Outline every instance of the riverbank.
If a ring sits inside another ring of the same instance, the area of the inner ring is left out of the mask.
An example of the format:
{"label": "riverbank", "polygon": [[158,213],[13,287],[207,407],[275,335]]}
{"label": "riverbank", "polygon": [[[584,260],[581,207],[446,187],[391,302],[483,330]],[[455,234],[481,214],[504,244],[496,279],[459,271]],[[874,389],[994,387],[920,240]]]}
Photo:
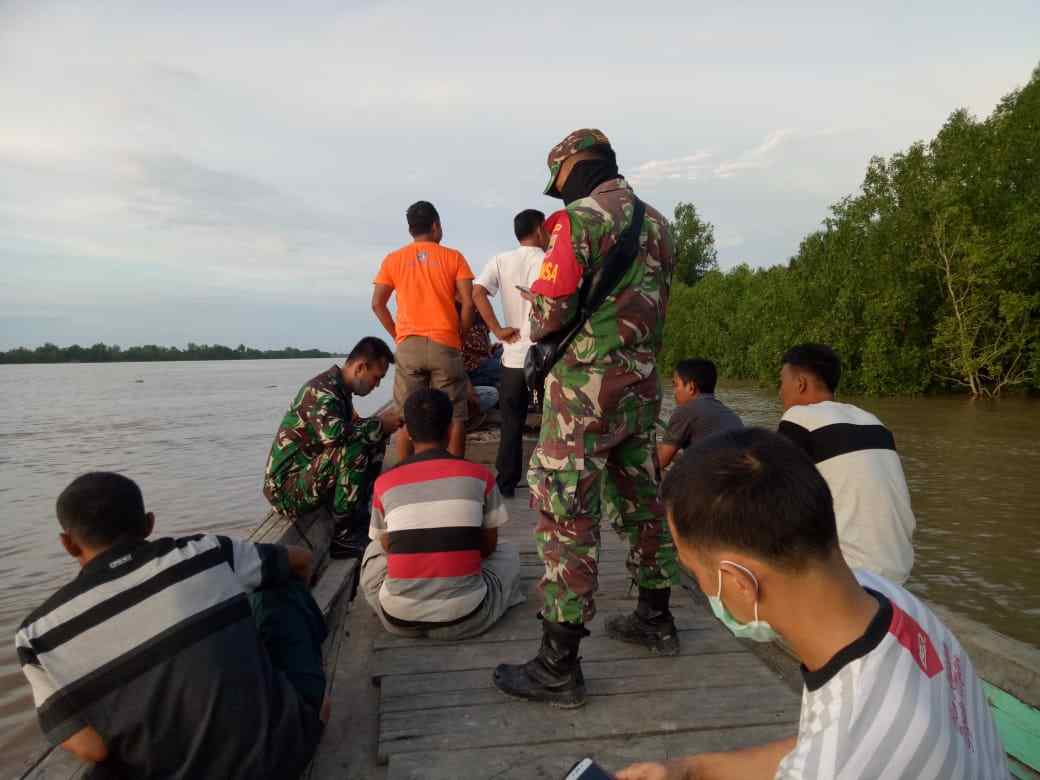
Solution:
{"label": "riverbank", "polygon": [[788,263],[765,268],[738,267],[708,272],[693,285],[673,285],[661,363],[668,367],[684,357],[699,355],[713,359],[723,375],[771,381],[779,368],[778,357],[793,345],[808,339],[829,344],[843,357],[843,389],[877,395],[958,388],[979,396],[1000,395],[1021,386],[1040,392],[1040,280],[1037,247],[1040,237],[1040,158],[1036,154],[1036,129],[1040,116],[1040,68],[1036,68],[1024,86],[1009,93],[986,119],[962,110],[953,113],[931,142],[918,142],[888,158],[872,157],[860,189],[832,205],[820,228],[805,237]]}
{"label": "riverbank", "polygon": [[315,349],[299,349],[290,347],[274,350],[261,350],[243,345],[233,348],[222,345],[210,345],[189,343],[184,349],[154,345],[135,346],[126,348],[99,343],[87,348],[76,345],[61,347],[49,343],[34,349],[19,347],[6,352],[0,351],[0,364],[15,365],[114,363],[242,360],[305,359],[342,357],[342,355]]}

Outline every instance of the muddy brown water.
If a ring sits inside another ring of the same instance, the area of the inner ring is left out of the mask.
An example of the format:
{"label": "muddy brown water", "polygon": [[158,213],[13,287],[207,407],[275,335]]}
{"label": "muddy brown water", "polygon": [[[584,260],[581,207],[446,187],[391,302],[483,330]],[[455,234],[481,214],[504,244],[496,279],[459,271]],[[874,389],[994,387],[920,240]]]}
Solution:
{"label": "muddy brown water", "polygon": [[[90,365],[0,366],[0,500],[4,509],[0,529],[0,776],[9,776],[41,746],[29,691],[13,653],[13,635],[24,616],[77,572],[58,544],[53,508],[58,492],[77,474],[94,469],[121,470],[138,480],[161,533],[184,534],[205,530],[240,535],[266,512],[259,488],[266,454],[278,421],[299,385],[331,364],[329,360]],[[961,398],[845,399],[873,411],[893,430],[906,470],[918,523],[912,589],[1013,637],[1040,647],[1040,401],[1017,398],[982,404]],[[727,383],[718,394],[750,424],[775,428],[781,412],[774,390]],[[359,412],[370,413],[388,398],[388,383],[358,403]]]}

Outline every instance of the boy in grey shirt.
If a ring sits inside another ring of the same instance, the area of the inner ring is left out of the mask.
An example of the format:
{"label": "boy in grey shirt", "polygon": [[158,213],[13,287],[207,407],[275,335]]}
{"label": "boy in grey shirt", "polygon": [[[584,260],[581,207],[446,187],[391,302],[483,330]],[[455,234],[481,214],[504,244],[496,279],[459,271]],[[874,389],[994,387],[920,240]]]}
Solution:
{"label": "boy in grey shirt", "polygon": [[700,357],[682,360],[676,367],[672,379],[675,400],[677,405],[657,446],[659,462],[662,470],[668,467],[679,452],[707,436],[723,431],[740,429],[744,427],[740,417],[715,397],[714,392],[717,380],[717,369],[712,361]]}

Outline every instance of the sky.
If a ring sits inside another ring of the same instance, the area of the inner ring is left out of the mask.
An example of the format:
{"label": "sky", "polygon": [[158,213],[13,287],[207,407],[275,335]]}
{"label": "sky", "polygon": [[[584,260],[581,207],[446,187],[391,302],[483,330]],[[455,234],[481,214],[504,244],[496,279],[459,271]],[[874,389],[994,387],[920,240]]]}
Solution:
{"label": "sky", "polygon": [[408,241],[403,211],[416,199],[431,199],[441,212],[446,244],[462,250],[477,273],[493,254],[513,247],[512,216],[526,207],[551,212],[562,204],[541,195],[547,151],[573,128],[598,126],[612,139],[622,171],[644,199],[666,213],[687,200],[714,226],[721,267],[785,263],[838,199],[857,190],[871,155],[890,155],[936,133],[950,112],[963,107],[983,117],[1040,64],[1040,7],[1035,0],[841,3],[699,2],[544,4],[361,2],[67,2],[0,0],[0,348],[55,342],[183,345],[188,342],[343,349],[379,327],[369,311],[371,283],[383,255]]}

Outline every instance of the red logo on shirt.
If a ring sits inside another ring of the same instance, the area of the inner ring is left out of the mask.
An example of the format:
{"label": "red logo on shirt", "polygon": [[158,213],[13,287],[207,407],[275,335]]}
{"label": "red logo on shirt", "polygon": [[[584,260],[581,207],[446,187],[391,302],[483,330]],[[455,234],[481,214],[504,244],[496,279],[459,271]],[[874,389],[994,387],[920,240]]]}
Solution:
{"label": "red logo on shirt", "polygon": [[946,677],[950,690],[949,716],[954,727],[964,740],[968,752],[974,752],[972,736],[967,713],[965,683],[961,667],[961,660],[959,656],[952,656],[949,645],[945,641],[943,645],[947,671]]}
{"label": "red logo on shirt", "polygon": [[889,631],[911,654],[917,664],[927,677],[931,678],[943,670],[943,665],[928,635],[911,616],[893,604],[893,616]]}

